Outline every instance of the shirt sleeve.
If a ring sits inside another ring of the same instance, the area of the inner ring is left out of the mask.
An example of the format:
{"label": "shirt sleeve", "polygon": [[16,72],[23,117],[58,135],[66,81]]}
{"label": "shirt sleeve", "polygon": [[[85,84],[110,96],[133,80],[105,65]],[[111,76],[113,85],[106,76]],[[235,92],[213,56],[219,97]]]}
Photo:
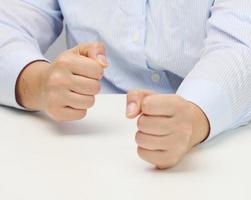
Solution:
{"label": "shirt sleeve", "polygon": [[198,105],[204,112],[207,116],[210,124],[210,134],[209,139],[226,130],[234,128],[247,123],[251,118],[250,112],[251,108],[251,0],[245,0],[237,1],[235,0],[216,0],[211,9],[211,15],[207,23],[207,35],[201,57],[193,69],[184,80],[178,89],[177,94]]}
{"label": "shirt sleeve", "polygon": [[0,10],[0,104],[8,106],[20,108],[16,101],[15,92],[16,81],[23,68],[30,63],[37,60],[47,60],[43,55],[62,30],[62,21],[63,21],[59,6],[56,0],[45,0],[41,1],[33,0],[8,0],[1,3]]}

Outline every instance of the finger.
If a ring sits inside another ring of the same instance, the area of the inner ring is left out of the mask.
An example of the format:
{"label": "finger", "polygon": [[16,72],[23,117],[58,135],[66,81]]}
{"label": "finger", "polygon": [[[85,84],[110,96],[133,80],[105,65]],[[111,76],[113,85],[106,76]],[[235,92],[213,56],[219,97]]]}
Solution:
{"label": "finger", "polygon": [[144,149],[140,147],[138,147],[138,154],[140,157],[141,158],[147,162],[151,163],[159,169],[165,169],[173,167],[177,164],[180,159],[181,158],[177,156],[172,154],[167,151],[153,151]]}
{"label": "finger", "polygon": [[80,44],[73,48],[72,51],[76,54],[83,56],[88,57],[92,59],[97,61],[102,67],[106,67],[108,66],[108,62],[105,55],[105,48],[103,44],[97,42],[95,43],[88,43]]}
{"label": "finger", "polygon": [[168,135],[172,133],[178,124],[175,123],[175,119],[172,117],[168,117],[162,116],[164,117],[156,116],[141,115],[138,120],[137,125],[139,130],[145,133],[149,134],[162,136],[164,135]]}
{"label": "finger", "polygon": [[72,92],[68,92],[70,93],[66,95],[64,100],[63,101],[63,105],[66,107],[70,107],[74,109],[80,110],[87,109],[93,106],[95,101],[95,97],[93,96],[82,95]]}
{"label": "finger", "polygon": [[71,90],[76,93],[84,95],[94,95],[98,94],[101,88],[100,83],[98,80],[87,78],[80,76],[76,75],[72,77],[72,83],[70,87]]}
{"label": "finger", "polygon": [[167,141],[167,136],[155,136],[144,133],[140,131],[139,131],[136,133],[135,140],[139,147],[144,148],[142,149],[153,150],[168,150]]}
{"label": "finger", "polygon": [[127,101],[126,116],[129,118],[134,118],[138,116],[141,112],[141,103],[145,96],[156,94],[152,91],[144,90],[134,90],[136,91],[132,91],[128,92],[127,97]]}
{"label": "finger", "polygon": [[141,108],[143,113],[147,115],[164,116],[172,116],[176,114],[176,113],[180,113],[186,109],[186,107],[185,107],[182,99],[176,95],[152,95],[148,96],[143,99]]}
{"label": "finger", "polygon": [[53,116],[50,117],[57,121],[61,122],[62,121],[72,121],[79,120],[85,117],[87,112],[87,110],[77,110],[69,107],[65,107],[58,110],[58,112]]}
{"label": "finger", "polygon": [[176,133],[165,136],[159,136],[151,135],[138,131],[136,134],[135,139],[137,144],[142,148],[149,150],[163,150],[173,152],[177,152],[177,154],[182,154],[187,152],[188,150],[189,137],[186,136],[179,133]]}
{"label": "finger", "polygon": [[77,75],[85,77],[94,79],[99,80],[101,79],[104,73],[104,69],[96,62],[89,58],[85,57],[70,56],[70,62],[67,66],[70,71],[75,75]]}

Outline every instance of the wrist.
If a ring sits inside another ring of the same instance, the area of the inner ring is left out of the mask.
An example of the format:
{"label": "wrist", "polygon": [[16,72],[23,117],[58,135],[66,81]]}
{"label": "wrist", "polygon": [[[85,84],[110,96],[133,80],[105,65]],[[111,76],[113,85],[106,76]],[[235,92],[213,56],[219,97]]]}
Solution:
{"label": "wrist", "polygon": [[26,108],[31,110],[35,110],[39,111],[42,110],[42,102],[43,86],[45,77],[50,67],[49,63],[45,61],[35,61],[26,66],[20,74],[17,80],[16,87],[16,99],[18,104]]}
{"label": "wrist", "polygon": [[191,148],[197,145],[206,140],[209,135],[210,129],[210,125],[208,119],[206,115],[201,108],[196,105],[192,103],[191,102],[192,111],[193,115],[192,113],[193,118],[192,120],[193,130],[192,137],[190,143]]}

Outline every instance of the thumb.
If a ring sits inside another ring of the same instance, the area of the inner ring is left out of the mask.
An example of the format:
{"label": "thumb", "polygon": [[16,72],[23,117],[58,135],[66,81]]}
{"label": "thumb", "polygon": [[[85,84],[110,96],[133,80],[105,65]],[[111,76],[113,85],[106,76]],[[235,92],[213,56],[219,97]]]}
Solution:
{"label": "thumb", "polygon": [[144,98],[147,96],[155,94],[153,91],[145,90],[134,90],[136,91],[132,91],[128,92],[127,97],[127,103],[126,114],[127,118],[133,119],[134,118],[138,116],[141,112],[141,104]]}
{"label": "thumb", "polygon": [[77,45],[74,49],[73,47],[73,52],[78,54],[82,56],[85,56],[94,60],[95,60],[104,67],[104,68],[108,66],[108,63],[105,52],[105,48],[103,44],[96,42],[98,43],[86,43]]}

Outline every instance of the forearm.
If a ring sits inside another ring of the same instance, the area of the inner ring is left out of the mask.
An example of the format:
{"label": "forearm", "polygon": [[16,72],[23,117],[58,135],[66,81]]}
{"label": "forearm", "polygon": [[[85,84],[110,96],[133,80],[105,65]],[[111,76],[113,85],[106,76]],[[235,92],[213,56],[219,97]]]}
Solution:
{"label": "forearm", "polygon": [[[185,78],[178,90],[177,94],[199,106],[206,115],[210,124],[210,134],[208,140],[222,132],[242,124],[240,121],[245,116],[246,112],[250,106],[251,100],[250,90],[251,86],[251,70],[250,66],[251,60],[251,42],[250,38],[251,26],[250,20],[251,20],[251,0],[243,0],[241,4],[233,0],[226,1],[216,0],[211,10],[212,12],[207,24],[207,34],[201,54],[200,58],[193,68]],[[230,23],[226,24],[226,18]]]}
{"label": "forearm", "polygon": [[20,74],[17,81],[16,86],[16,98],[18,103],[22,106],[28,109],[35,110],[42,110],[41,105],[42,86],[43,81],[50,66],[51,65],[47,62],[43,61],[37,61],[30,64],[26,67],[24,69]]}

